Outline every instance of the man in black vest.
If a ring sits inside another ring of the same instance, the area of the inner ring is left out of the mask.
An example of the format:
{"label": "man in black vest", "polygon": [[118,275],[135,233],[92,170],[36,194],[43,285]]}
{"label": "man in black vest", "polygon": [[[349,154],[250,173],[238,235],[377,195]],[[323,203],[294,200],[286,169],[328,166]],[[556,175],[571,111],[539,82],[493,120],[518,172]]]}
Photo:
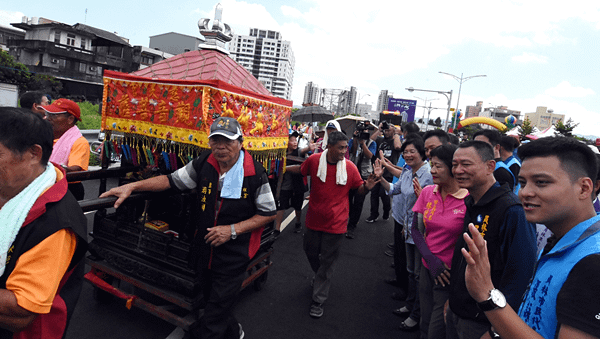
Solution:
{"label": "man in black vest", "polygon": [[[395,133],[395,128],[386,121],[384,121],[379,124],[379,129],[371,136],[371,140],[375,141],[377,146],[377,151],[375,155],[377,158],[381,154],[393,164],[397,163],[400,155],[401,141],[400,136]],[[391,199],[389,197],[379,182],[371,191],[370,204],[371,202],[370,215],[365,221],[371,223],[375,222],[379,215],[379,199],[381,199],[383,206],[383,220],[388,220],[391,208]],[[392,182],[393,176],[390,172],[384,169],[383,177],[389,182]]]}
{"label": "man in black vest", "polygon": [[100,197],[113,195],[119,198],[114,205],[116,209],[133,191],[162,191],[173,188],[179,191],[197,189],[200,203],[200,214],[197,231],[193,246],[206,304],[200,324],[199,338],[235,338],[244,336],[241,325],[236,321],[231,312],[244,279],[248,262],[256,253],[260,245],[261,234],[265,225],[275,219],[276,207],[265,170],[242,146],[243,137],[239,123],[234,118],[220,117],[213,122],[209,139],[209,145],[212,151],[208,156],[202,155],[170,175],[164,175],[132,183],[112,189]]}
{"label": "man in black vest", "polygon": [[[494,285],[506,296],[506,300],[514,309],[518,309],[534,267],[537,252],[535,226],[527,221],[522,206],[507,184],[500,186],[494,178],[495,161],[493,149],[488,143],[481,141],[469,141],[461,144],[454,154],[452,171],[460,187],[468,189],[470,195],[465,198],[466,211],[464,223],[465,232],[469,223],[473,223],[487,242],[492,274]],[[465,280],[465,272],[467,265],[461,253],[461,249],[466,246],[465,240],[460,237],[456,244],[452,262],[449,303],[450,307],[447,318],[447,332],[460,339],[480,338],[490,330],[491,325],[467,290]]]}
{"label": "man in black vest", "polygon": [[0,233],[0,296],[2,303],[0,309],[0,338],[62,338],[81,291],[84,266],[82,260],[87,249],[86,218],[72,194],[68,191],[65,172],[61,167],[48,162],[52,150],[53,134],[51,124],[40,115],[21,108],[0,107],[0,219],[2,223]]}

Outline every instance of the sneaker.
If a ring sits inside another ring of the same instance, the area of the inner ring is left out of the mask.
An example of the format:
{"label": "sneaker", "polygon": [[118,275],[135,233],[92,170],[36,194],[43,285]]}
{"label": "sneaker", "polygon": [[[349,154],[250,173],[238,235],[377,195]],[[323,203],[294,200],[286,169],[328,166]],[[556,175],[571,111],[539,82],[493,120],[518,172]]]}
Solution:
{"label": "sneaker", "polygon": [[238,322],[239,328],[239,338],[242,339],[245,337],[245,334],[242,328],[242,325],[239,323]]}
{"label": "sneaker", "polygon": [[382,219],[385,221],[389,220],[389,211],[388,213],[384,213]]}
{"label": "sneaker", "polygon": [[347,230],[346,235],[345,233],[346,238],[350,239],[354,239],[355,237],[355,235],[353,230]]}
{"label": "sneaker", "polygon": [[311,305],[309,315],[314,318],[318,318],[322,317],[324,311],[323,310],[323,305],[322,303],[318,303],[313,301]]}
{"label": "sneaker", "polygon": [[300,223],[296,223],[295,226],[294,233],[301,233],[302,231],[302,224]]}
{"label": "sneaker", "polygon": [[377,219],[377,217],[369,216],[371,217],[368,217],[365,221],[368,223],[374,223]]}

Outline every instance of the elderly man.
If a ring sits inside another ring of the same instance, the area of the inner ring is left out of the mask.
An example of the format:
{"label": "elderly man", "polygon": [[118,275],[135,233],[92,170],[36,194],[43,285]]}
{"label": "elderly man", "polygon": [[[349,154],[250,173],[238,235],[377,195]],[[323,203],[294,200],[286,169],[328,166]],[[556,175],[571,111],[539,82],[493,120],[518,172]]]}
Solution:
{"label": "elderly man", "polygon": [[[90,153],[90,149],[88,141],[81,133],[76,125],[77,122],[81,120],[81,114],[79,106],[73,101],[66,99],[59,99],[50,105],[41,107],[46,113],[46,119],[52,123],[55,142],[50,161],[62,166],[67,172],[80,171],[87,171],[89,162]],[[85,194],[82,182],[71,182],[68,187],[77,200],[82,200]]]}
{"label": "elderly man", "polygon": [[81,262],[86,251],[86,220],[76,201],[68,191],[64,170],[48,162],[52,149],[52,126],[40,116],[19,108],[0,107],[0,219],[2,223],[0,230],[0,298],[2,302],[0,309],[0,338],[62,338],[80,293],[83,273]]}
{"label": "elderly man", "polygon": [[332,277],[342,241],[347,228],[347,222],[349,214],[349,195],[351,190],[355,190],[357,194],[365,195],[378,181],[373,174],[365,181],[363,181],[356,166],[344,157],[348,148],[348,138],[341,132],[335,131],[329,134],[327,147],[324,152],[312,155],[301,165],[287,166],[286,170],[292,173],[300,173],[305,176],[311,176],[311,196],[305,222],[306,226],[306,232],[304,236],[304,250],[312,269],[315,274],[312,281],[313,288],[312,301],[309,314],[314,318],[320,318],[323,314],[323,304],[328,297]]}
{"label": "elderly man", "polygon": [[195,258],[194,263],[199,273],[206,304],[203,317],[200,322],[199,338],[228,338],[244,336],[241,325],[236,321],[231,312],[244,278],[248,262],[256,253],[260,245],[261,235],[264,225],[275,219],[276,207],[265,170],[242,146],[243,138],[240,124],[234,118],[220,117],[212,123],[208,142],[212,152],[206,152],[174,173],[131,183],[107,191],[100,197],[117,196],[116,209],[133,191],[162,191],[172,188],[178,191],[197,189],[201,206],[196,235],[193,246]]}

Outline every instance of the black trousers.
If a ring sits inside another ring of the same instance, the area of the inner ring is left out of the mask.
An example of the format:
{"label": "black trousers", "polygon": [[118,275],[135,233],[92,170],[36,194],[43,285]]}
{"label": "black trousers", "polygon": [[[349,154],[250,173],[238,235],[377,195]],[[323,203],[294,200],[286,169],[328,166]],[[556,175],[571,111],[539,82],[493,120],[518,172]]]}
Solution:
{"label": "black trousers", "polygon": [[[365,195],[357,193],[357,190],[350,190],[349,195],[349,211],[348,230],[351,231],[355,230],[361,215],[365,199]],[[336,197],[331,197],[334,198]]]}
{"label": "black trousers", "polygon": [[402,231],[404,226],[394,220],[394,262],[396,278],[400,285],[399,287],[406,292],[408,292],[409,284],[409,276],[407,268],[406,248],[405,241]]}
{"label": "black trousers", "polygon": [[238,322],[232,314],[232,308],[236,301],[246,274],[245,270],[242,272],[231,274],[223,274],[207,269],[201,269],[201,285],[204,298],[206,305],[204,309],[204,314],[200,321],[200,326],[194,334],[194,338],[209,339],[228,339],[239,338],[239,327]]}
{"label": "black trousers", "polygon": [[391,208],[391,201],[390,196],[388,196],[386,192],[381,183],[377,183],[371,191],[370,202],[371,203],[370,210],[370,216],[375,219],[379,216],[379,200],[381,199],[383,206],[383,216],[389,215]]}

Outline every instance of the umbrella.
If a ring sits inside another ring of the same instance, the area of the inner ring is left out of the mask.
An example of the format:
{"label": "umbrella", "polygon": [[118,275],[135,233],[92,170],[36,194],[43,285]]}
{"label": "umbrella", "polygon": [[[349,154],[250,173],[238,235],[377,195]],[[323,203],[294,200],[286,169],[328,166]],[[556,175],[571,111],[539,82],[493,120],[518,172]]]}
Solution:
{"label": "umbrella", "polygon": [[[340,125],[341,129],[350,137],[351,137],[356,129],[356,124],[361,121],[370,121],[364,117],[349,115],[335,119]],[[372,125],[377,131],[377,126],[376,126],[372,124]],[[371,133],[375,130],[369,130],[369,133]]]}
{"label": "umbrella", "polygon": [[293,113],[290,119],[294,121],[305,122],[325,122],[334,118],[332,113],[328,111],[322,106],[306,106]]}

